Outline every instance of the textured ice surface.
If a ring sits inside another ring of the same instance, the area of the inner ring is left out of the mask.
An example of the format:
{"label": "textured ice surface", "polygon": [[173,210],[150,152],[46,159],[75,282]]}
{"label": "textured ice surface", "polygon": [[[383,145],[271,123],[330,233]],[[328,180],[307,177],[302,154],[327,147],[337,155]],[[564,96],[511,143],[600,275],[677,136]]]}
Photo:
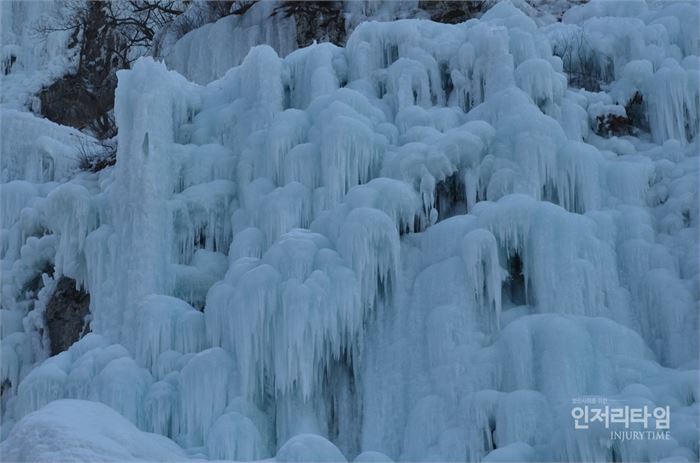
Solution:
{"label": "textured ice surface", "polygon": [[[119,74],[115,113],[119,129],[117,164],[97,173],[78,172],[69,148],[79,133],[13,109],[2,107],[2,309],[3,455],[10,459],[213,459],[301,461],[645,461],[698,459],[698,153],[698,49],[697,4],[594,1],[568,10],[562,22],[542,27],[508,2],[498,3],[479,19],[452,26],[419,20],[360,23],[343,48],[325,43],[294,51],[276,37],[286,26],[276,19],[260,30],[231,16],[192,32],[171,47],[164,64],[146,57]],[[572,400],[599,395],[618,405],[671,407],[670,440],[619,441],[599,429],[574,430]],[[42,313],[56,280],[65,274],[90,292],[91,333],[59,355],[49,358]],[[595,131],[599,116],[629,119],[635,130],[604,138]],[[229,43],[226,58],[209,42]]]}

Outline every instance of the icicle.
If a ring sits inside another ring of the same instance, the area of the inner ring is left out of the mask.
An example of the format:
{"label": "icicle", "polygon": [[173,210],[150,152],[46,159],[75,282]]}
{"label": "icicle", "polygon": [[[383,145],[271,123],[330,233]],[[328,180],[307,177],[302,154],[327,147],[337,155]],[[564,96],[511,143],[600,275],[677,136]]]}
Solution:
{"label": "icicle", "polygon": [[375,209],[359,208],[351,211],[348,215],[338,240],[339,253],[346,259],[357,274],[365,307],[375,307],[383,302],[389,302],[397,290],[399,266],[399,247],[398,232],[395,225],[387,215]]}
{"label": "icicle", "polygon": [[180,299],[162,295],[151,295],[144,299],[138,310],[136,323],[137,331],[136,336],[137,344],[134,351],[140,364],[152,370],[163,351],[174,350],[184,353],[196,352],[202,348],[204,331],[203,325],[199,326],[203,321],[197,320],[203,315],[191,306]]}
{"label": "icicle", "polygon": [[[498,250],[496,240],[492,234],[485,230],[474,230],[464,237],[462,247],[462,257],[467,271],[471,278],[468,284],[473,295],[475,304],[478,310],[488,310],[482,316],[488,320],[495,320],[495,330],[500,329],[501,304],[501,284],[503,277],[498,258]],[[487,323],[488,329],[493,330],[493,323]]]}
{"label": "icicle", "polygon": [[339,77],[335,67],[343,66],[338,62],[344,58],[340,52],[342,50],[330,43],[321,43],[294,52],[285,60],[285,64],[289,67],[290,81],[289,85],[290,107],[304,109],[314,100],[320,96],[331,93],[339,87]]}
{"label": "icicle", "polygon": [[[220,348],[213,348],[204,351],[192,357],[182,369],[180,376],[180,424],[183,441],[189,446],[199,446],[203,445],[210,429],[216,419],[223,413],[229,398],[233,396],[237,388],[235,375],[231,358],[227,352]],[[202,401],[202,397],[207,397],[207,401]]]}
{"label": "icicle", "polygon": [[175,233],[179,240],[178,262],[188,263],[197,247],[212,251],[228,250],[231,238],[230,208],[236,204],[234,198],[236,189],[233,182],[225,180],[216,180],[211,182],[199,184],[188,188],[181,193],[174,195],[172,201],[176,202],[180,201],[184,204],[186,212],[179,208],[175,209]]}
{"label": "icicle", "polygon": [[[648,97],[648,115],[652,134],[656,143],[661,143],[670,138],[685,143],[696,136],[698,128],[698,103],[697,70],[694,75],[683,69],[673,60],[666,60],[662,68],[655,73],[653,78],[648,84],[648,89],[645,93]],[[688,76],[692,74],[695,78],[689,82]]]}
{"label": "icicle", "polygon": [[275,189],[260,199],[259,209],[255,211],[256,222],[261,231],[265,234],[267,247],[271,245],[279,236],[295,228],[305,228],[310,224],[312,211],[311,197],[309,189],[299,183],[293,182],[283,187]]}
{"label": "icicle", "polygon": [[46,211],[48,225],[59,237],[55,266],[59,274],[67,276],[76,280],[82,284],[87,278],[86,274],[84,250],[87,234],[97,227],[97,210],[91,199],[89,191],[85,188],[75,184],[70,183],[59,186],[47,196]]}
{"label": "icicle", "polygon": [[65,371],[61,367],[59,361],[43,364],[38,368],[30,372],[19,385],[17,392],[17,399],[15,412],[15,416],[19,418],[42,407],[52,401],[63,398],[64,394],[64,389],[67,376]]}
{"label": "icicle", "polygon": [[143,401],[153,380],[149,372],[143,368],[139,368],[131,358],[121,357],[109,362],[95,378],[94,386],[97,399],[117,411],[136,425],[142,427],[145,421]]}
{"label": "icicle", "polygon": [[209,433],[206,446],[209,458],[214,459],[244,461],[259,460],[268,456],[264,443],[264,439],[252,421],[239,413],[232,412],[221,415],[213,425]]}
{"label": "icicle", "polygon": [[275,457],[275,461],[290,463],[304,461],[320,463],[325,462],[336,462],[343,463],[347,461],[338,448],[329,441],[319,435],[309,434],[300,434],[291,438],[280,448]]}
{"label": "icicle", "polygon": [[325,121],[322,126],[320,138],[321,166],[321,182],[327,189],[331,204],[339,202],[347,191],[352,187],[359,184],[365,183],[375,176],[384,150],[385,141],[382,136],[376,134],[360,119],[343,114],[350,108],[340,103],[336,103],[331,105],[323,116]]}
{"label": "icicle", "polygon": [[530,59],[519,65],[515,71],[515,79],[518,87],[528,94],[539,108],[544,112],[548,114],[554,114],[553,105],[558,104],[563,96],[566,89],[566,78],[561,74],[555,72],[550,63],[543,59]]}
{"label": "icicle", "polygon": [[177,401],[178,397],[177,390],[172,384],[166,381],[158,381],[152,385],[144,399],[144,430],[173,438],[176,432],[177,416]]}

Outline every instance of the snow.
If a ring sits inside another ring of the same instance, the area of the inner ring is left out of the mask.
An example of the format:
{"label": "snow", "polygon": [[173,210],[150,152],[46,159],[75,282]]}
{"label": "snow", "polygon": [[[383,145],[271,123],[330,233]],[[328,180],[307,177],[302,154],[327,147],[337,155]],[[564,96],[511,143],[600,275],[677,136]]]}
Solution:
{"label": "snow", "polygon": [[[15,426],[9,437],[2,443],[2,453],[4,461],[19,461],[38,462],[55,460],[69,461],[181,461],[186,459],[184,452],[173,442],[165,437],[140,431],[133,424],[110,408],[100,403],[77,400],[57,400],[42,409],[27,416]],[[42,445],[35,445],[40,441]]]}
{"label": "snow", "polygon": [[[115,112],[119,133],[116,165],[96,173],[77,171],[76,146],[95,140],[3,103],[0,246],[2,295],[0,311],[3,458],[11,460],[156,460],[205,459],[288,461],[637,461],[675,458],[697,461],[698,317],[698,53],[692,4],[593,1],[568,9],[560,23],[527,16],[524,2],[498,2],[479,18],[453,25],[408,18],[415,4],[353,2],[346,5],[349,36],[345,47],[324,43],[296,50],[293,21],[270,14],[276,3],[259,2],[244,15],[232,15],[195,29],[174,44],[163,38],[164,62],[144,57],[119,74]],[[670,407],[672,440],[620,442],[572,427],[571,400],[595,395],[623,403]],[[59,277],[71,277],[90,294],[90,333],[57,356],[50,357],[43,313]],[[632,121],[631,133],[602,133],[595,124],[609,115]],[[22,47],[31,40],[3,37],[3,46]],[[389,22],[360,20],[369,14]]]}

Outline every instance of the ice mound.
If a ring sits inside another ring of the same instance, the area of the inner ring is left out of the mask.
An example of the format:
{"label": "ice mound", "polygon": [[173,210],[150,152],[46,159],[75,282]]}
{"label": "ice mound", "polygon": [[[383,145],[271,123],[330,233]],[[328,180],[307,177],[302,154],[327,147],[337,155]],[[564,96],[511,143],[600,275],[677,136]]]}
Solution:
{"label": "ice mound", "polygon": [[34,462],[57,461],[181,461],[187,459],[185,453],[173,442],[162,436],[141,431],[130,422],[108,407],[100,403],[80,400],[57,400],[23,418],[13,429],[12,433],[2,444],[2,456],[4,461],[21,461]]}

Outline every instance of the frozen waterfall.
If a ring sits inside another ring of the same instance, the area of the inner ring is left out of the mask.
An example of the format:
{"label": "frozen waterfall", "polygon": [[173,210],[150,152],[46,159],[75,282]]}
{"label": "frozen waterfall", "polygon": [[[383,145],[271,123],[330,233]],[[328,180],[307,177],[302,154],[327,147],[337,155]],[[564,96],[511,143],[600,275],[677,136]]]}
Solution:
{"label": "frozen waterfall", "polygon": [[[417,19],[359,23],[343,47],[321,42],[292,52],[281,34],[291,26],[280,18],[261,30],[243,24],[233,35],[220,21],[186,35],[165,62],[146,57],[119,74],[115,111],[118,133],[117,165],[95,172],[77,172],[69,149],[75,139],[89,136],[3,104],[0,196],[2,453],[4,461],[201,459],[303,461],[698,461],[698,224],[698,124],[700,71],[697,3],[595,1],[568,9],[562,21],[542,26],[510,2],[499,2],[479,18],[452,25]],[[65,351],[50,357],[43,313],[60,277],[69,277],[90,296],[90,332]],[[595,423],[579,430],[575,407],[600,408],[654,409],[647,423]],[[664,431],[641,439],[615,438],[613,431]],[[251,34],[262,44],[244,52],[232,48]],[[659,426],[655,412],[668,406],[669,426]]]}

